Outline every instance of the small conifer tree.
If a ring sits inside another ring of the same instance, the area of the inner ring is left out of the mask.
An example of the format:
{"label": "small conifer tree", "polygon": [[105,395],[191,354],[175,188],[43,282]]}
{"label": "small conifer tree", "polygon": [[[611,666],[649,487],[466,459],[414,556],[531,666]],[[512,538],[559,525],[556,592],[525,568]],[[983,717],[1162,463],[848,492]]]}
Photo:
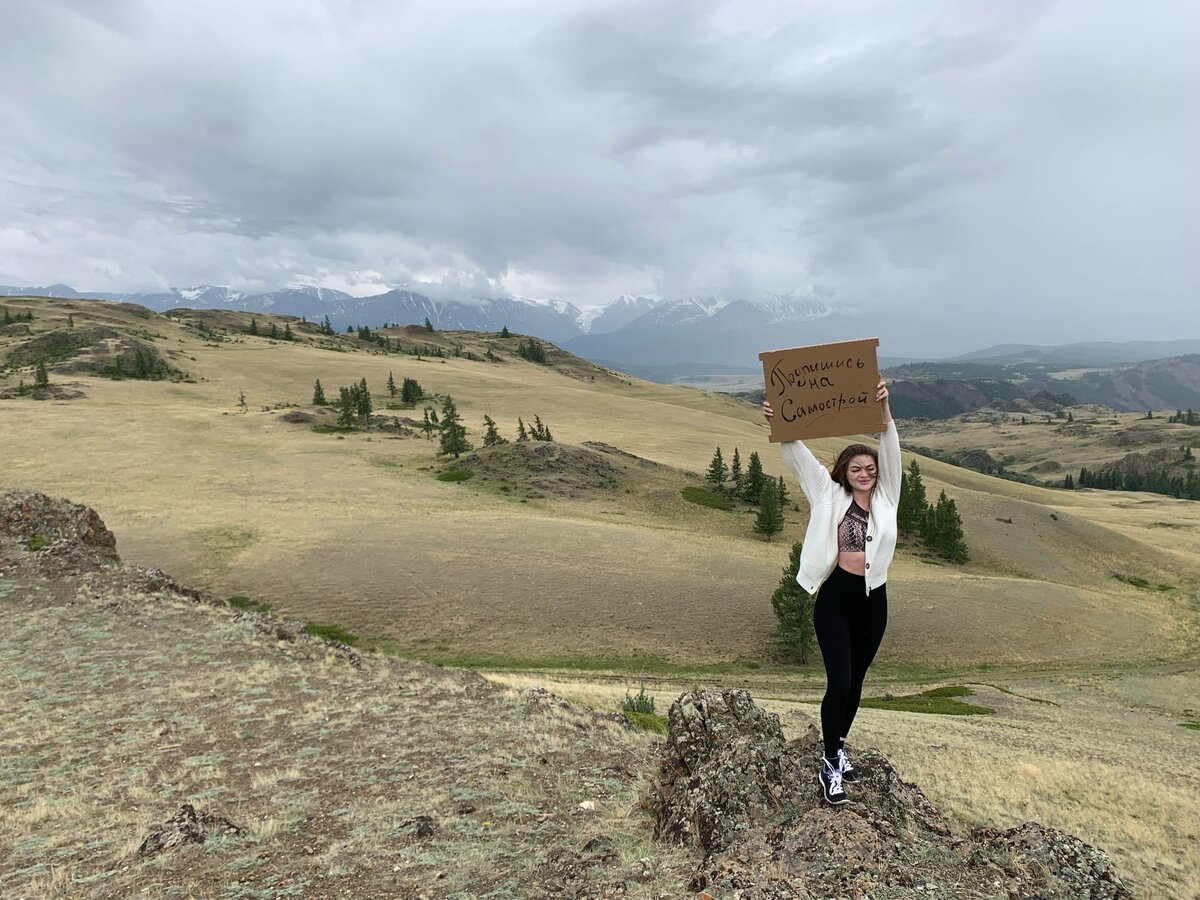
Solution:
{"label": "small conifer tree", "polygon": [[726,480],[728,476],[728,469],[722,457],[720,448],[718,445],[708,468],[705,478],[711,484],[714,491],[718,492],[723,492]]}
{"label": "small conifer tree", "polygon": [[435,330],[433,325],[427,316],[424,321],[424,329],[428,332],[432,332]]}
{"label": "small conifer tree", "polygon": [[252,316],[250,323],[249,329],[248,330],[250,335],[258,336],[258,329],[256,319]]}
{"label": "small conifer tree", "polygon": [[34,384],[35,388],[44,388],[49,386],[49,381],[47,369],[44,360],[39,360],[36,365],[35,370],[35,377]]}
{"label": "small conifer tree", "polygon": [[74,324],[73,315],[69,313],[68,318],[68,328],[74,328]]}
{"label": "small conifer tree", "polygon": [[507,443],[507,440],[499,434],[495,421],[490,416],[485,414],[483,419],[485,427],[485,433],[483,443],[485,447],[501,445]]}
{"label": "small conifer tree", "polygon": [[390,396],[395,397],[398,392],[393,373],[389,370],[389,375],[387,383],[387,389]]}
{"label": "small conifer tree", "polygon": [[783,527],[783,515],[778,503],[774,479],[766,478],[759,499],[759,510],[755,524],[755,531],[763,536],[768,541],[772,540],[773,536],[781,531]]}
{"label": "small conifer tree", "polygon": [[443,401],[442,408],[440,445],[439,454],[444,455],[451,455],[456,458],[462,453],[473,448],[467,437],[466,429],[461,423],[457,409],[451,397],[447,395]]}
{"label": "small conifer tree", "polygon": [[743,482],[742,498],[752,503],[758,503],[767,477],[764,473],[757,451],[753,451],[749,458]]}
{"label": "small conifer tree", "polygon": [[517,442],[524,442],[530,440],[529,434],[520,416],[518,419],[518,425]]}
{"label": "small conifer tree", "polygon": [[507,338],[511,336],[509,330],[505,324],[502,329],[501,334],[500,332],[500,337]]}
{"label": "small conifer tree", "polygon": [[278,332],[276,323],[272,321],[271,326],[270,337],[273,339],[278,339]]}
{"label": "small conifer tree", "polygon": [[315,382],[312,400],[312,404],[315,406],[324,406],[328,404],[321,384],[318,377]]}
{"label": "small conifer tree", "polygon": [[785,509],[790,498],[783,475],[779,475],[776,484],[776,491],[778,504],[781,511]]}
{"label": "small conifer tree", "polygon": [[431,439],[431,434],[434,427],[434,423],[431,418],[430,414],[431,410],[427,406],[424,410],[424,416],[422,426],[421,426],[427,440]]}
{"label": "small conifer tree", "polygon": [[790,654],[802,664],[806,664],[817,646],[813,621],[814,597],[802,588],[796,580],[802,549],[801,542],[793,542],[788,565],[784,569],[778,586],[770,600],[778,622],[777,636],[780,643]]}
{"label": "small conifer tree", "polygon": [[744,476],[738,448],[735,446],[734,452],[730,465],[729,471],[730,493],[736,496],[740,496],[742,491],[742,483]]}

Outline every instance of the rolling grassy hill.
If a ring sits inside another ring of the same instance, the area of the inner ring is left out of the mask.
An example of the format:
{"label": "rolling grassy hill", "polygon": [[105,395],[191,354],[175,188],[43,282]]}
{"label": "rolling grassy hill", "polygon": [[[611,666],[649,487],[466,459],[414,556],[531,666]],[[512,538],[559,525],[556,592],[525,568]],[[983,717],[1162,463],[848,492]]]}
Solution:
{"label": "rolling grassy hill", "polygon": [[[163,317],[135,307],[72,301],[6,299],[11,310],[33,310],[35,320],[0,336],[0,354],[27,362],[20,348],[49,334],[102,326],[142,340],[188,380],[115,380],[75,372],[71,356],[50,365],[51,382],[85,394],[73,400],[14,398],[0,404],[9,450],[5,481],[88,502],[122,535],[126,560],[158,565],[219,595],[250,595],[305,619],[337,623],[372,644],[430,660],[476,664],[654,668],[774,663],[770,592],[806,519],[802,500],[776,543],[758,540],[746,511],[724,512],[687,503],[679,492],[704,470],[715,446],[760,452],[769,475],[783,470],[756,407],[735,399],[634,379],[549,348],[549,366],[526,362],[515,353],[522,338],[406,327],[381,332],[393,346],[446,354],[417,358],[287,317],[255,316],[259,337],[249,336],[250,313],[177,310]],[[914,547],[901,550],[894,565],[892,624],[880,663],[902,669],[1105,662],[1179,656],[1194,636],[1200,512],[1180,500],[1037,489],[922,459],[930,496],[945,488],[958,503],[973,559],[966,567],[943,565]],[[477,445],[488,413],[511,440],[521,419],[541,418],[578,459],[603,460],[611,469],[612,487],[577,491],[588,467],[560,463],[559,490],[545,490],[529,460],[509,459],[497,471],[455,484],[434,478],[447,464],[418,432],[323,433],[282,419],[292,406],[307,410],[316,378],[331,395],[365,377],[381,414],[420,419],[421,410],[385,410],[388,373],[418,380],[434,405],[451,394]],[[295,343],[264,338],[272,322],[295,331]],[[818,455],[831,460],[842,439],[814,441]],[[8,387],[33,372],[7,370]]]}

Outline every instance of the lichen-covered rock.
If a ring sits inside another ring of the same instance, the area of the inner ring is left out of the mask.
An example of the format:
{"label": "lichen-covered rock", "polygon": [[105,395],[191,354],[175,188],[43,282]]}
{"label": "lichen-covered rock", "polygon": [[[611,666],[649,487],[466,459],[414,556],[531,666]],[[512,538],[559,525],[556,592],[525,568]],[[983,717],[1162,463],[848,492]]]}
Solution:
{"label": "lichen-covered rock", "polygon": [[1091,900],[1124,900],[1133,896],[1113,870],[1104,853],[1071,835],[1031,822],[1004,831],[988,828],[977,828],[971,834],[979,846],[974,857],[977,863],[981,858],[989,859],[1002,867],[1011,880],[1010,896],[1018,898],[1084,898]]}
{"label": "lichen-covered rock", "polygon": [[668,733],[662,762],[650,801],[656,812],[656,836],[669,842],[701,848],[706,855],[718,852],[744,838],[750,827],[773,819],[804,802],[803,794],[812,792],[807,772],[787,750],[778,717],[758,708],[745,690],[731,689],[719,694],[707,691],[683,693],[671,706],[668,716]]}
{"label": "lichen-covered rock", "polygon": [[0,550],[6,558],[29,554],[31,567],[48,576],[79,574],[120,564],[115,537],[96,512],[87,506],[53,498],[41,493],[11,490],[0,493]]}
{"label": "lichen-covered rock", "polygon": [[240,835],[241,829],[226,818],[199,812],[190,804],[184,804],[169,821],[154,829],[144,840],[137,850],[138,855],[146,856],[187,843],[196,843],[203,844],[210,835]]}
{"label": "lichen-covered rock", "polygon": [[658,837],[702,850],[689,887],[723,900],[804,900],[808,898],[931,897],[1008,900],[1087,898],[1091,900],[1122,900],[1131,896],[1100,851],[1069,835],[1031,823],[1004,832],[979,828],[968,838],[956,836],[918,787],[904,781],[887,758],[873,749],[856,752],[853,759],[861,780],[846,786],[852,802],[840,807],[824,806],[815,773],[822,747],[815,727],[798,740],[785,743],[776,717],[759,709],[745,691],[684,693],[672,706],[660,773],[649,800],[656,813]]}

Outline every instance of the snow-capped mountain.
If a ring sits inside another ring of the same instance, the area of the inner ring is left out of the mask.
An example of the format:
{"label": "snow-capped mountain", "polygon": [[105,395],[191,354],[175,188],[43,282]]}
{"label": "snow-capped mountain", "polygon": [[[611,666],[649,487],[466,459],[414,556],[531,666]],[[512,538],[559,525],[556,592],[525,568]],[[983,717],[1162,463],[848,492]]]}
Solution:
{"label": "snow-capped mountain", "polygon": [[634,366],[667,366],[686,362],[752,366],[757,364],[757,353],[763,350],[832,340],[844,326],[818,298],[791,294],[777,294],[765,298],[763,302],[710,296],[701,296],[660,303],[613,332],[584,334],[567,342],[566,349],[581,356]]}
{"label": "snow-capped mountain", "polygon": [[622,295],[602,308],[586,311],[581,325],[584,333],[604,333],[618,330],[657,306],[660,301],[642,296]]}
{"label": "snow-capped mountain", "polygon": [[81,293],[63,284],[46,287],[0,287],[0,295],[24,294],[131,302],[159,311],[181,308],[217,308],[303,316],[314,322],[327,317],[338,331],[357,325],[422,324],[427,318],[435,328],[496,332],[507,326],[512,332],[537,336],[561,345],[579,355],[617,365],[660,366],[686,362],[749,366],[756,365],[759,350],[844,338],[845,328],[819,299],[810,295],[777,294],[754,300],[702,295],[667,301],[623,295],[601,309],[585,312],[567,301],[518,297],[471,297],[459,299],[436,299],[410,290],[398,289],[363,298],[316,286],[298,285],[275,291],[255,293],[208,285],[154,292]]}

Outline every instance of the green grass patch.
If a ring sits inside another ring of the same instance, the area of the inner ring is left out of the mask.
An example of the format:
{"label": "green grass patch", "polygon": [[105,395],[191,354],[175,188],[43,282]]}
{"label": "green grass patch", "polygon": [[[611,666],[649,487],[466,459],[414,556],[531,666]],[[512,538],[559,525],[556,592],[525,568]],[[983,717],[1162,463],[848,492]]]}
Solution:
{"label": "green grass patch", "polygon": [[1157,591],[1167,591],[1175,589],[1171,585],[1161,584],[1155,585],[1145,579],[1138,576],[1131,576],[1117,572],[1113,572],[1111,576],[1123,583],[1146,590]]}
{"label": "green grass patch", "polygon": [[325,424],[313,426],[313,431],[320,434],[341,434],[358,432],[360,429],[356,426],[348,425]]}
{"label": "green grass patch", "polygon": [[687,486],[682,489],[681,494],[684,499],[705,507],[727,511],[732,510],[732,505],[726,497],[703,488],[695,486]]}
{"label": "green grass patch", "polygon": [[28,543],[27,548],[30,552],[35,552],[44,548],[49,542],[44,536],[35,534],[31,538]]}
{"label": "green grass patch", "polygon": [[1200,730],[1200,721],[1191,721],[1179,723],[1180,726],[1188,729],[1195,730]]}
{"label": "green grass patch", "polygon": [[970,689],[961,685],[950,685],[914,694],[895,697],[887,693],[883,697],[865,698],[861,701],[861,706],[867,708],[948,715],[989,715],[994,713],[993,709],[964,702],[957,698],[974,695]]}
{"label": "green grass patch", "polygon": [[439,481],[448,482],[456,482],[468,480],[474,476],[474,472],[468,469],[452,468],[439,472],[436,476]]}
{"label": "green grass patch", "polygon": [[269,611],[272,606],[268,603],[252,599],[250,597],[242,595],[229,597],[226,603],[230,606],[237,609],[262,612],[264,613]]}
{"label": "green grass patch", "polygon": [[653,713],[644,713],[627,711],[624,714],[636,728],[655,733],[664,734],[668,733],[668,721],[667,717]]}
{"label": "green grass patch", "polygon": [[312,636],[325,639],[339,641],[350,646],[357,646],[358,638],[351,633],[334,624],[321,624],[313,622],[307,622],[305,626],[305,632]]}
{"label": "green grass patch", "polygon": [[978,684],[994,689],[1005,694],[1032,702],[1059,707],[1062,705],[1054,701],[1034,697],[1021,694],[996,684],[984,682],[978,682]]}

